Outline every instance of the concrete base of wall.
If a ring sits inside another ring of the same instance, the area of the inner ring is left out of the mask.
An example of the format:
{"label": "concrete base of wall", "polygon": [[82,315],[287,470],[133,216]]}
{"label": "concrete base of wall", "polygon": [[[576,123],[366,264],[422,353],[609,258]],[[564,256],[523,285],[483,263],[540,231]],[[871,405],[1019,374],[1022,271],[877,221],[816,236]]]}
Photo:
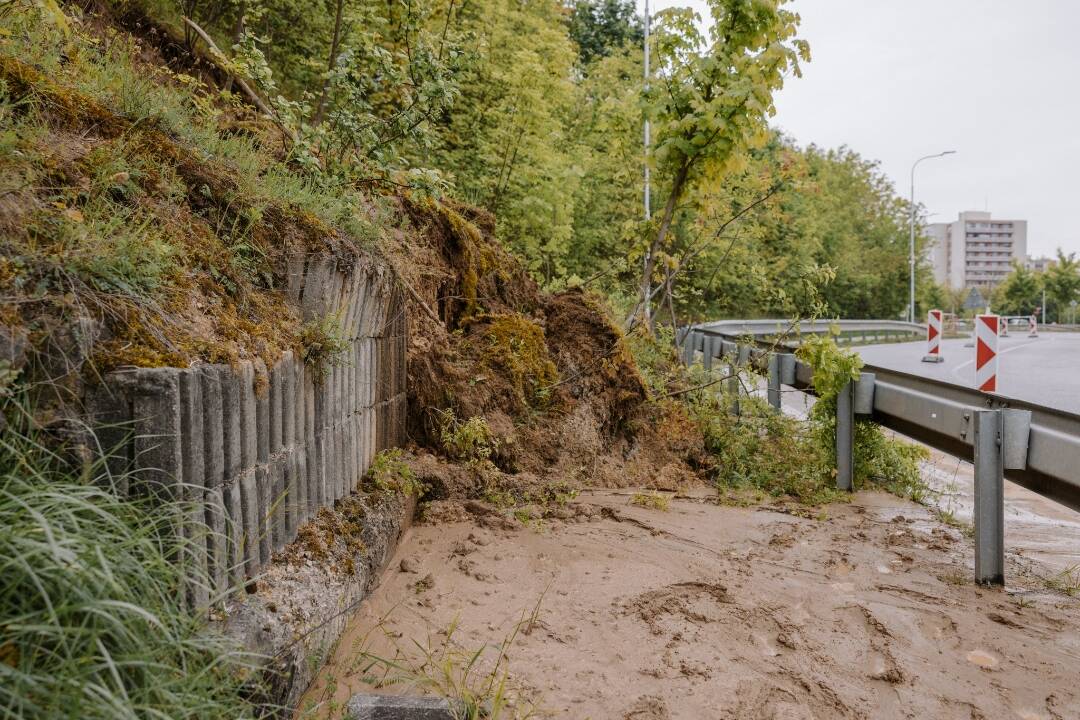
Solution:
{"label": "concrete base of wall", "polygon": [[362,535],[364,549],[353,558],[354,573],[346,574],[326,564],[294,559],[301,554],[287,551],[274,559],[256,584],[257,591],[227,605],[225,619],[219,623],[223,631],[249,651],[263,657],[265,693],[258,701],[266,709],[268,717],[283,718],[290,717],[313,678],[333,650],[349,619],[375,586],[380,575],[393,555],[398,541],[410,524],[415,512],[415,499],[383,496],[364,498],[366,510]]}

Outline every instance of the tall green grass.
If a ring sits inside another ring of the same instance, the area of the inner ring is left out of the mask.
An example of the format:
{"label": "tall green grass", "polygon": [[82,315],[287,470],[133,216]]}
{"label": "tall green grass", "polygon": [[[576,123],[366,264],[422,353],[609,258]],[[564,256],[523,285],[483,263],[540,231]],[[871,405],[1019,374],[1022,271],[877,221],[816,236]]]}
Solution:
{"label": "tall green grass", "polygon": [[252,669],[245,657],[185,608],[182,569],[173,559],[183,555],[182,542],[173,531],[181,507],[171,504],[157,506],[119,496],[103,462],[75,474],[61,453],[35,433],[24,405],[6,397],[7,428],[0,424],[0,718],[65,718],[122,720],[128,718],[244,718],[254,714],[244,698],[244,684]]}

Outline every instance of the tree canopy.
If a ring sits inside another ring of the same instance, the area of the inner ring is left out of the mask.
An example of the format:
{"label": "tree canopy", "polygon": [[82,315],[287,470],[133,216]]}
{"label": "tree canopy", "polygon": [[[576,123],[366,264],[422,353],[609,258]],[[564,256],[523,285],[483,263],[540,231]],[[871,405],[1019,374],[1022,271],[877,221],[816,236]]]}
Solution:
{"label": "tree canopy", "polygon": [[[448,193],[494,212],[499,237],[547,287],[584,283],[604,292],[626,316],[662,308],[665,323],[719,316],[817,312],[846,317],[895,317],[907,301],[907,206],[875,163],[848,148],[801,147],[769,128],[774,93],[810,59],[808,45],[797,36],[799,18],[784,1],[708,0],[709,30],[702,34],[700,18],[686,8],[668,8],[653,17],[653,75],[648,89],[643,86],[642,21],[629,0],[475,0],[466,4],[455,0],[246,0],[188,0],[176,10],[205,25],[234,68],[253,83],[287,132],[288,152],[318,182],[353,183],[433,194]],[[643,219],[643,121],[652,122],[653,219]],[[942,298],[924,266],[918,267],[921,305]]]}

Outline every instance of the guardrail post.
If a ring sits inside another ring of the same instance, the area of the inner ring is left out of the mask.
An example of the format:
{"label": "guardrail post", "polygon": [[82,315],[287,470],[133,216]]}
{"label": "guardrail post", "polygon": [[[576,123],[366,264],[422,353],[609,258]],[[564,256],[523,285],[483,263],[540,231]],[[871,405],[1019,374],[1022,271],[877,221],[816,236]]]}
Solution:
{"label": "guardrail post", "polygon": [[849,381],[837,396],[836,423],[837,488],[841,490],[853,491],[853,469],[854,463],[853,452],[854,430],[854,390],[853,383]]}
{"label": "guardrail post", "polygon": [[727,382],[727,388],[731,401],[732,414],[737,417],[740,415],[739,385],[739,381],[736,364],[730,361],[728,366],[729,376]]}
{"label": "guardrail post", "polygon": [[776,353],[770,353],[768,357],[768,388],[767,392],[769,404],[776,410],[779,411],[781,406],[780,364],[780,356]]}
{"label": "guardrail post", "polygon": [[714,352],[714,338],[708,334],[703,337],[703,366],[705,371],[711,371]]}
{"label": "guardrail post", "polygon": [[683,361],[685,365],[689,366],[693,364],[695,349],[695,334],[693,330],[688,330],[684,339],[682,349]]}
{"label": "guardrail post", "polygon": [[974,420],[974,475],[975,580],[981,584],[1004,584],[1004,554],[1003,529],[1004,525],[1002,415],[1001,410],[976,410]]}

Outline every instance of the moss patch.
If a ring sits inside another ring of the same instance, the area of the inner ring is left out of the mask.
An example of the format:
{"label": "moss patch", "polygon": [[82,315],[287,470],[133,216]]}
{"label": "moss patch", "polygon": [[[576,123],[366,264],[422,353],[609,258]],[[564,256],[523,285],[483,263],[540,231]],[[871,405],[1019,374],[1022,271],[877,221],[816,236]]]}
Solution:
{"label": "moss patch", "polygon": [[513,389],[522,402],[532,407],[542,407],[550,397],[552,387],[557,381],[558,373],[548,351],[544,330],[535,322],[521,315],[505,314],[491,316],[484,335],[485,346],[482,355],[485,362],[492,368],[500,368],[507,373]]}

